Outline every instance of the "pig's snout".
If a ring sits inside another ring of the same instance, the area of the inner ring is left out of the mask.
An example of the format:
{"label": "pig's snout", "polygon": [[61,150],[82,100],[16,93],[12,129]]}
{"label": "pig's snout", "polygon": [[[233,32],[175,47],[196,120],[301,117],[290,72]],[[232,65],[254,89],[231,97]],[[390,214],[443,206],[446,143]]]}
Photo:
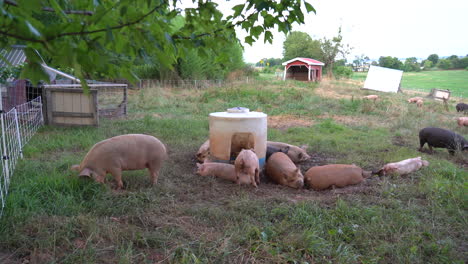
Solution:
{"label": "pig's snout", "polygon": [[303,188],[304,186],[304,182],[301,178],[300,180],[297,180],[295,184],[296,188],[299,189]]}

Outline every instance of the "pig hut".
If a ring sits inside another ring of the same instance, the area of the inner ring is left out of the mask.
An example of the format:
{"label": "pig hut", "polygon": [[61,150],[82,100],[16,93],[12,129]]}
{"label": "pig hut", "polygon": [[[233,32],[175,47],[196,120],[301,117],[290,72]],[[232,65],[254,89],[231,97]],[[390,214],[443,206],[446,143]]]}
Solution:
{"label": "pig hut", "polygon": [[282,63],[283,66],[285,66],[283,76],[283,80],[292,79],[302,81],[320,81],[322,77],[322,68],[325,64],[319,61],[309,58],[303,58],[299,57]]}

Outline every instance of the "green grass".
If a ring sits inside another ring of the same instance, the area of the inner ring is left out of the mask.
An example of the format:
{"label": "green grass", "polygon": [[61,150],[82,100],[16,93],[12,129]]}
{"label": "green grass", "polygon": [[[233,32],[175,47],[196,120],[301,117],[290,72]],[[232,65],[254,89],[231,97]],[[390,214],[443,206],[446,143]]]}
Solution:
{"label": "green grass", "polygon": [[[418,132],[422,127],[433,125],[445,127],[466,136],[466,128],[458,128],[454,121],[456,112],[446,112],[440,103],[427,101],[422,110],[406,102],[403,94],[383,94],[377,104],[356,99],[367,93],[346,82],[333,82],[331,86],[307,83],[270,81],[266,79],[255,85],[242,85],[200,91],[149,89],[130,92],[129,118],[117,120],[103,120],[98,128],[69,128],[43,127],[33,138],[24,151],[25,158],[19,162],[11,183],[6,209],[0,221],[0,263],[9,255],[9,261],[45,263],[361,263],[466,263],[467,188],[466,153],[451,157],[445,150],[438,149],[433,156],[418,152]],[[353,163],[367,169],[376,169],[387,163],[418,156],[429,160],[430,166],[408,176],[373,178],[362,184],[342,189],[319,192],[308,190],[296,190],[272,184],[262,183],[257,190],[209,177],[203,178],[195,174],[194,154],[208,136],[208,113],[220,111],[233,106],[244,106],[273,115],[286,115],[313,122],[311,126],[268,130],[268,139],[299,145],[306,144],[313,159],[299,166],[304,171],[312,166],[329,163]],[[146,171],[124,171],[124,191],[114,192],[115,185],[111,176],[105,186],[79,177],[69,170],[70,165],[79,163],[90,147],[102,139],[125,133],[144,133],[156,136],[167,145],[170,159],[163,166],[158,184],[152,188]],[[348,98],[320,97],[318,90],[326,89],[353,96]]]}
{"label": "green grass", "polygon": [[[433,71],[411,72],[404,72],[402,80],[402,90],[423,90],[429,92],[433,89],[446,89],[450,90],[453,96],[467,98],[468,96],[468,71],[464,70],[452,70],[448,71]],[[358,72],[353,74],[353,79],[361,81],[365,81],[367,73]]]}

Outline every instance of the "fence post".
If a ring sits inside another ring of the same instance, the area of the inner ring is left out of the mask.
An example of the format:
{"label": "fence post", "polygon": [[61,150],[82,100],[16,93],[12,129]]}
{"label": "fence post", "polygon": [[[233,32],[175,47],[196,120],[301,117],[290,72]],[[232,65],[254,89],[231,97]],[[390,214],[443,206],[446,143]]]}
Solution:
{"label": "fence post", "polygon": [[23,158],[23,147],[20,134],[18,120],[18,116],[16,106],[14,109],[14,115],[16,130],[16,134],[19,146],[19,149],[20,157]]}
{"label": "fence post", "polygon": [[10,174],[9,176],[9,171],[8,156],[6,143],[5,134],[4,115],[3,110],[0,110],[1,127],[2,133],[2,150],[3,148],[2,155],[2,163],[5,165],[3,165],[5,181],[4,180],[5,186],[5,193],[7,193],[7,187],[9,182]]}

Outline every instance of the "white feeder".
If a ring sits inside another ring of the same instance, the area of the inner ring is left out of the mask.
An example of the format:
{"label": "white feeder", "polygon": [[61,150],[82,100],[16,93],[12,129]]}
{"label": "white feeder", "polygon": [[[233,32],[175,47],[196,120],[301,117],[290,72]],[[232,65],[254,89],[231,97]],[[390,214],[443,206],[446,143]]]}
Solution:
{"label": "white feeder", "polygon": [[249,109],[241,107],[227,109],[227,112],[217,112],[209,114],[210,144],[210,154],[212,158],[221,162],[229,162],[234,160],[242,149],[254,149],[260,163],[260,167],[264,167],[267,144],[267,115],[261,112],[250,112]]}

